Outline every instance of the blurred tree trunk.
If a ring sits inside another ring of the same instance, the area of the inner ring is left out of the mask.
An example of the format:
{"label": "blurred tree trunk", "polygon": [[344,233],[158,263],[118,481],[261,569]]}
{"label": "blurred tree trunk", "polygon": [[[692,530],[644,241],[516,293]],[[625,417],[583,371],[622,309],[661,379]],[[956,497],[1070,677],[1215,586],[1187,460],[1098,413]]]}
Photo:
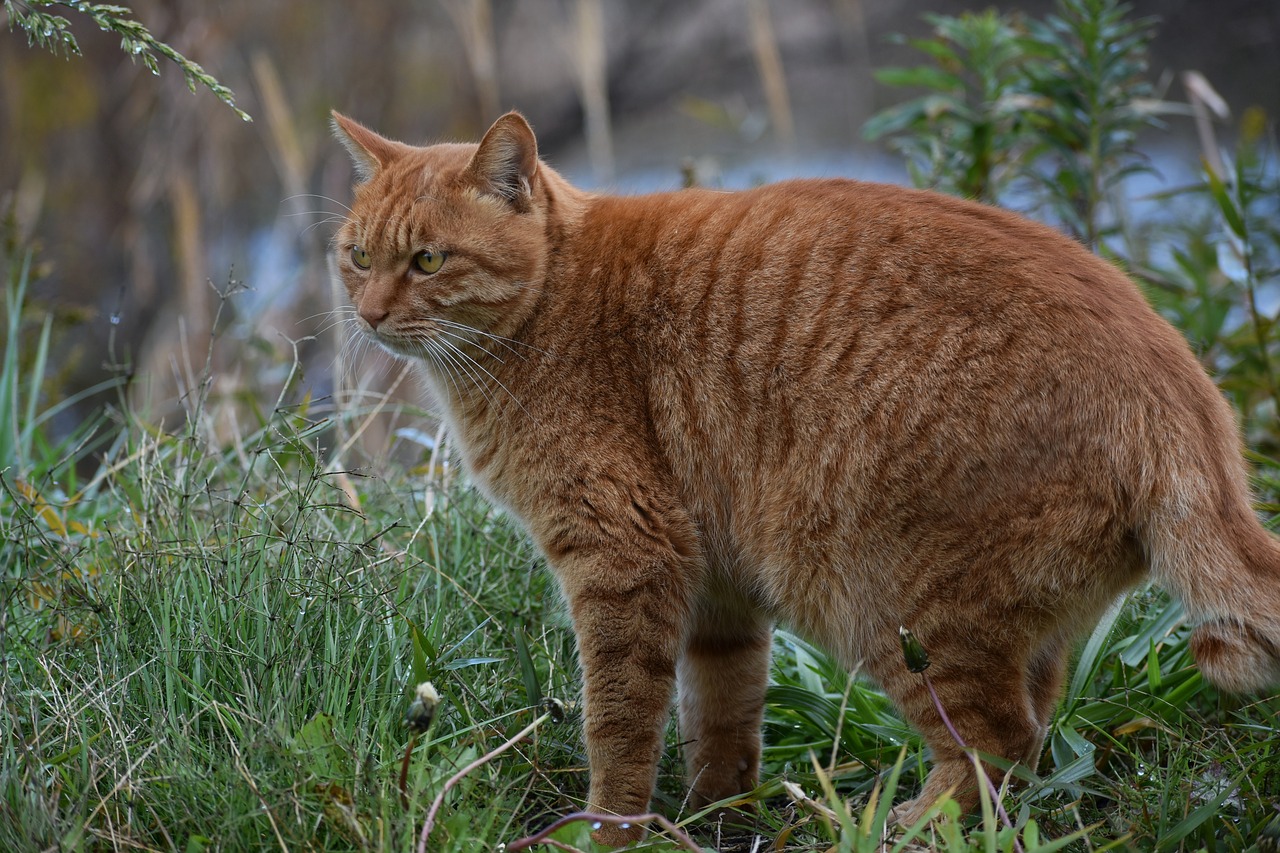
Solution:
{"label": "blurred tree trunk", "polygon": [[845,53],[850,63],[850,73],[853,96],[855,100],[855,125],[860,126],[875,111],[873,71],[871,61],[872,46],[868,32],[864,0],[833,0]]}
{"label": "blurred tree trunk", "polygon": [[762,80],[771,121],[780,143],[788,149],[795,143],[794,123],[779,50],[768,7],[768,0],[747,0],[748,9],[755,60]]}
{"label": "blurred tree trunk", "polygon": [[441,0],[442,5],[461,34],[464,51],[476,88],[477,104],[482,124],[487,124],[497,118],[501,110],[498,80],[491,0]]}
{"label": "blurred tree trunk", "polygon": [[595,179],[601,183],[610,183],[614,174],[613,148],[608,94],[607,63],[603,11],[600,0],[577,0],[575,11],[575,28],[576,40],[573,51],[581,102],[584,110],[588,151]]}

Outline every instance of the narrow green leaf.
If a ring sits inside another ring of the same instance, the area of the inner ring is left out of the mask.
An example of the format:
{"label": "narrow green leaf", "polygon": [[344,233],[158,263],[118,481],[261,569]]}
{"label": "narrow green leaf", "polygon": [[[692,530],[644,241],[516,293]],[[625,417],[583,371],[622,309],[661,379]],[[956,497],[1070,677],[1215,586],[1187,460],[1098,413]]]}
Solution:
{"label": "narrow green leaf", "polygon": [[1164,642],[1184,617],[1185,610],[1182,604],[1174,598],[1163,605],[1154,618],[1147,619],[1140,630],[1132,637],[1132,642],[1118,655],[1125,666],[1136,667],[1147,658],[1149,644],[1154,643],[1158,644]]}
{"label": "narrow green leaf", "polygon": [[211,838],[198,834],[188,835],[188,841],[184,848],[185,853],[202,853],[214,843]]}
{"label": "narrow green leaf", "polygon": [[504,658],[488,656],[477,656],[451,660],[440,668],[446,671],[454,671],[477,666],[482,665],[502,662]]}
{"label": "narrow green leaf", "polygon": [[531,707],[541,707],[544,699],[539,679],[524,634],[523,627],[518,626],[512,630],[512,636],[515,649],[520,668],[527,704]]}
{"label": "narrow green leaf", "polygon": [[1235,201],[1230,195],[1225,184],[1206,162],[1204,169],[1211,194],[1224,220],[1235,235],[1244,240],[1248,234],[1242,213],[1236,205]]}
{"label": "narrow green leaf", "polygon": [[430,642],[416,624],[406,618],[411,633],[411,652],[412,682],[409,686],[410,691],[418,683],[430,680],[430,662],[436,658],[435,650]]}
{"label": "narrow green leaf", "polygon": [[884,84],[893,86],[925,88],[943,92],[951,92],[963,88],[963,81],[955,75],[930,66],[919,66],[911,68],[882,68],[874,72],[875,79]]}
{"label": "narrow green leaf", "polygon": [[1093,679],[1101,665],[1105,650],[1112,630],[1123,611],[1123,599],[1116,602],[1106,613],[1092,632],[1080,655],[1067,692],[1066,717],[1070,715],[1071,711],[1084,695],[1085,688]]}

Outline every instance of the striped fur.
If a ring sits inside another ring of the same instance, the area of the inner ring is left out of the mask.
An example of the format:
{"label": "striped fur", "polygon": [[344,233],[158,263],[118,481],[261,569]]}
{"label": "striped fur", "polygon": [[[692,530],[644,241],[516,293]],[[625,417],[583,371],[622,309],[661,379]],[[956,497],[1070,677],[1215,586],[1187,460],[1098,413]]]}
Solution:
{"label": "striped fur", "polygon": [[[516,113],[499,119],[480,144],[416,148],[389,141],[338,115],[335,124],[366,179],[336,240],[336,263],[364,331],[392,352],[420,360],[476,483],[521,520],[552,566],[572,613],[584,673],[591,808],[626,814],[646,810],[672,693],[677,688],[689,779],[698,803],[741,793],[756,784],[771,625],[781,621],[877,679],[930,744],[936,761],[921,796],[899,810],[910,821],[948,788],[973,805],[973,774],[898,651],[898,626],[907,625],[930,650],[933,680],[953,722],[973,747],[1034,763],[1058,696],[1072,642],[1124,591],[1151,573],[1183,597],[1198,627],[1192,642],[1207,676],[1234,690],[1262,689],[1280,682],[1280,549],[1253,517],[1234,416],[1176,331],[1154,313],[1126,277],[1060,234],[1007,212],[929,193],[846,180],[796,181],[735,193],[693,190],[631,198],[583,193],[538,160],[533,132]],[[425,249],[448,254],[437,274],[414,272],[413,254]],[[605,827],[600,839],[619,844],[637,833]],[[352,262],[353,246],[373,259],[367,271]]]}

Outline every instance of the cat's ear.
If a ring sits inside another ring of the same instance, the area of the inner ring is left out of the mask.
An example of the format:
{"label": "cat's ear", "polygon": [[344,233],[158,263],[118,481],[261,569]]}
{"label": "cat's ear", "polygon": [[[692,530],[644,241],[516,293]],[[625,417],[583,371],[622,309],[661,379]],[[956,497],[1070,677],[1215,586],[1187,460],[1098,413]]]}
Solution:
{"label": "cat's ear", "polygon": [[522,115],[514,111],[501,116],[486,133],[467,169],[466,175],[483,190],[506,200],[518,209],[526,211],[532,200],[532,191],[538,167],[538,157],[536,140],[532,130]]}
{"label": "cat's ear", "polygon": [[335,110],[331,112],[333,130],[339,141],[347,148],[353,159],[360,181],[367,181],[394,160],[403,154],[408,146],[385,138]]}

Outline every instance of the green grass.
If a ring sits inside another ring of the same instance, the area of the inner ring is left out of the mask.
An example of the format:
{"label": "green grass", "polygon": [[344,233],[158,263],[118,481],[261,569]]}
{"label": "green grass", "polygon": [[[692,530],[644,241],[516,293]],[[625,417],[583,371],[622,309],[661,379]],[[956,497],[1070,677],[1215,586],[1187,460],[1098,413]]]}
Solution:
{"label": "green grass", "polygon": [[[48,426],[72,401],[51,403],[46,368],[56,329],[28,314],[31,255],[5,241],[5,340],[0,363],[0,850],[414,850],[436,798],[443,798],[428,838],[431,851],[484,851],[519,840],[582,806],[586,782],[573,638],[552,581],[524,537],[445,468],[337,470],[323,451],[356,426],[289,390],[244,433],[214,447],[205,399],[186,400],[188,421],[177,434],[163,432],[124,405],[59,441]],[[931,19],[936,38],[913,43],[936,65],[887,73],[886,80],[932,89],[928,97],[888,112],[870,128],[897,137],[921,180],[994,199],[1017,182],[1055,191],[1039,198],[1046,212],[1140,276],[1154,305],[1182,328],[1243,417],[1261,513],[1274,525],[1280,509],[1277,412],[1280,336],[1260,297],[1280,284],[1280,186],[1261,114],[1247,112],[1231,170],[1170,193],[1165,202],[1190,206],[1171,227],[1125,222],[1106,196],[1133,165],[1133,132],[1151,116],[1133,109],[1150,21],[1126,22],[1126,10],[1110,0],[1062,0],[1058,17],[1039,24],[989,15]],[[1004,851],[1023,850],[1276,850],[1280,845],[1280,699],[1220,695],[1193,668],[1178,607],[1156,590],[1138,590],[1084,641],[1039,766],[1002,798],[1016,829],[1003,827],[989,801],[977,818],[950,820],[888,836],[888,850]],[[698,820],[687,806],[673,724],[653,807],[714,850],[879,851],[888,807],[918,791],[928,765],[921,743],[882,694],[803,641],[779,631],[767,707],[762,785],[751,795],[760,841]],[[431,680],[444,699],[427,732],[412,736],[403,719],[415,686]],[[1100,93],[1083,112],[1054,88],[1061,65]],[[558,844],[587,849],[589,826],[579,822],[555,834]],[[674,850],[676,836],[658,832],[644,847]],[[495,757],[493,750],[530,725],[531,735]],[[1011,96],[1034,98],[1035,111],[1009,110]]]}
{"label": "green grass", "polygon": [[[246,453],[211,453],[191,436],[173,437],[128,424],[110,458],[111,472],[76,494],[54,499],[8,471],[3,478],[4,650],[1,849],[124,847],[252,849],[264,845],[405,848],[441,778],[532,718],[511,637],[520,633],[545,695],[572,698],[572,650],[564,630],[544,631],[549,583],[516,533],[462,489],[446,491],[424,519],[422,486],[321,471],[307,443],[324,425],[282,414],[246,442]],[[477,830],[497,839],[519,831],[512,818],[537,808],[550,815],[578,788],[575,725],[546,724],[535,743],[470,776],[436,833],[464,850]],[[406,688],[421,677],[433,680],[447,699],[435,729],[418,745],[409,779],[409,808],[401,806],[396,773],[405,745]],[[353,511],[341,485],[357,482],[364,512]]]}
{"label": "green grass", "polygon": [[[279,408],[229,449],[209,447],[198,428],[173,436],[127,416],[95,475],[71,490],[55,486],[74,460],[57,456],[35,480],[12,466],[0,474],[0,562],[3,566],[3,677],[0,694],[0,849],[334,849],[410,850],[446,779],[555,707],[527,740],[469,773],[450,790],[431,833],[431,850],[477,850],[516,840],[581,807],[586,782],[576,701],[579,689],[571,632],[547,572],[520,533],[464,485],[396,470],[329,471],[318,452],[334,425],[305,405]],[[1280,795],[1280,758],[1274,728],[1280,703],[1226,697],[1207,687],[1191,664],[1176,612],[1160,594],[1138,594],[1086,643],[1037,778],[1005,799],[1027,850],[1070,839],[1073,848],[1244,849],[1275,821]],[[875,849],[889,800],[918,788],[927,764],[919,741],[881,694],[799,639],[779,631],[768,706],[764,782],[755,795],[760,833],[786,850]],[[1014,834],[988,817],[921,831],[902,849],[1010,850]],[[445,698],[430,731],[415,740],[403,798],[397,780],[410,735],[402,721],[414,684],[431,680]],[[655,808],[677,822],[688,819],[673,727]],[[687,827],[702,844],[730,849],[716,828],[693,822]],[[588,845],[581,823],[557,836],[580,848]],[[782,783],[806,793],[798,805]]]}

